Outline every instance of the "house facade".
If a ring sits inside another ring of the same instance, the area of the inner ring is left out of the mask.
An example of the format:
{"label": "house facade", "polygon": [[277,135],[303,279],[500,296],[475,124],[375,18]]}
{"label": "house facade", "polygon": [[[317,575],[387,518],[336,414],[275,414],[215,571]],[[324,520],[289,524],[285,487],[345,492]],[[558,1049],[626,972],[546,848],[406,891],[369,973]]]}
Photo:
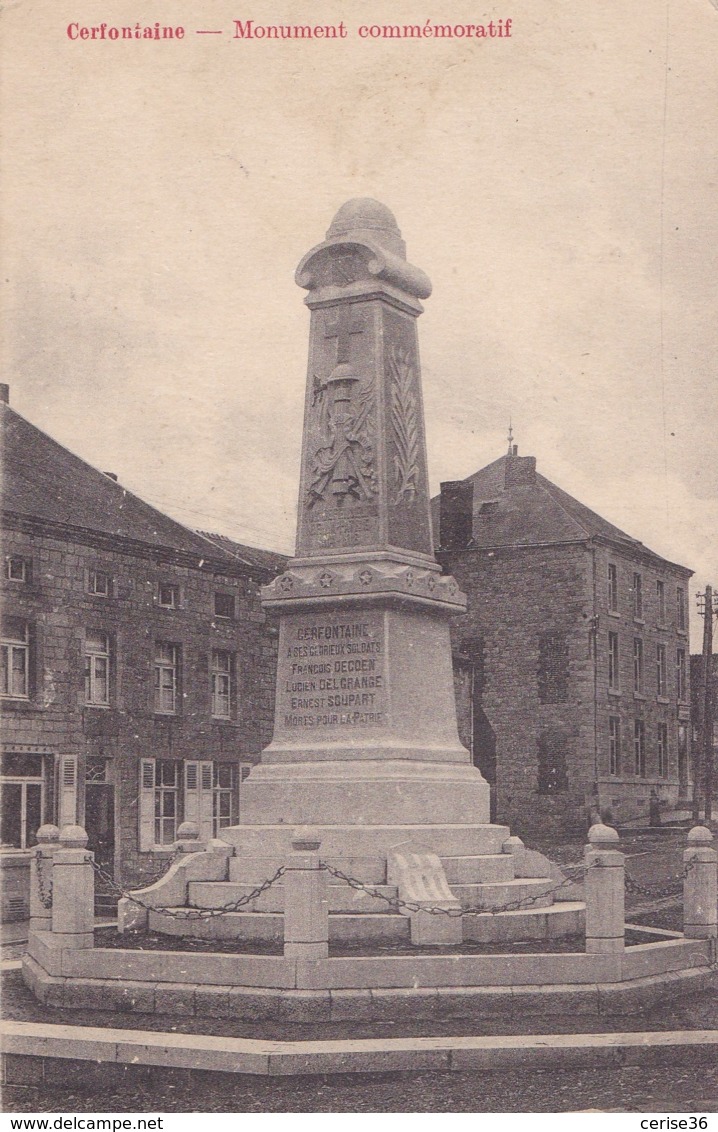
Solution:
{"label": "house facade", "polygon": [[258,590],[282,568],[283,557],[189,530],[127,492],[114,478],[85,464],[3,403],[4,469],[2,497],[2,665],[0,689],[3,731],[2,764],[2,844],[18,848],[30,847],[40,823],[82,824],[99,863],[125,887],[158,873],[184,820],[195,820],[206,837],[239,819],[242,780],[271,737],[277,639],[261,608]]}
{"label": "house facade", "polygon": [[653,797],[666,811],[688,796],[690,773],[690,677],[687,597],[691,570],[667,561],[596,514],[536,472],[535,458],[519,457],[515,449],[464,481],[443,484],[441,497],[434,501],[435,534],[441,562],[468,595],[468,613],[455,619],[452,629],[460,734],[492,788],[495,816],[520,831],[548,834],[579,831],[598,812],[621,824],[648,818]]}

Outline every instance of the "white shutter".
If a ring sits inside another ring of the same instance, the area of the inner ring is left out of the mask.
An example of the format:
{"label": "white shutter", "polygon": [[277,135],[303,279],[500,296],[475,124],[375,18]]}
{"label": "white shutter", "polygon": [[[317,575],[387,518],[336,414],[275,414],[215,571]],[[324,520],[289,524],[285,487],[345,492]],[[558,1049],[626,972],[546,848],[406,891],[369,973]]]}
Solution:
{"label": "white shutter", "polygon": [[77,821],[77,756],[68,756],[61,757],[59,768],[58,799],[58,824],[61,828],[66,825],[74,825]]}
{"label": "white shutter", "polygon": [[201,782],[199,815],[200,839],[205,840],[211,839],[213,835],[213,763],[209,761],[204,761],[200,763]]}
{"label": "white shutter", "polygon": [[196,760],[184,761],[184,821],[190,821],[200,825],[200,799],[199,764]]}
{"label": "white shutter", "polygon": [[139,820],[139,851],[144,852],[151,851],[155,843],[155,759],[140,759],[139,804],[138,808]]}

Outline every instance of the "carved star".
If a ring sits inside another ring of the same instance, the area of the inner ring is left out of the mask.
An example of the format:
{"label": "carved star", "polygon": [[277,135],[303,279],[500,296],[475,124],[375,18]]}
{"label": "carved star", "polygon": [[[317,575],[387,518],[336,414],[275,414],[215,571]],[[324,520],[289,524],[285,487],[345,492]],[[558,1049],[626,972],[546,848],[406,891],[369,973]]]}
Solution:
{"label": "carved star", "polygon": [[359,579],[362,585],[367,586],[371,583],[372,579],[372,574],[370,570],[366,569],[361,571],[359,575]]}
{"label": "carved star", "polygon": [[292,590],[294,586],[294,579],[289,575],[285,575],[280,579],[279,584],[280,588],[285,592]]}
{"label": "carved star", "polygon": [[333,577],[330,573],[325,571],[319,578],[320,584],[325,589],[330,587],[333,581]]}
{"label": "carved star", "polygon": [[413,571],[408,570],[405,575],[405,579],[408,586],[411,587],[413,586],[414,578],[415,577]]}
{"label": "carved star", "polygon": [[433,591],[436,585],[436,580],[434,575],[430,574],[427,579],[427,586],[431,592]]}

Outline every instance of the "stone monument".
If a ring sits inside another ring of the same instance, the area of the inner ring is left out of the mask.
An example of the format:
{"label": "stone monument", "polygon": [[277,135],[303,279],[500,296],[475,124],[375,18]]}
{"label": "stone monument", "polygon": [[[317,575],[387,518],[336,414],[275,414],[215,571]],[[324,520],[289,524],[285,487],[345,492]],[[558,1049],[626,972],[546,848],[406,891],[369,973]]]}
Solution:
{"label": "stone monument", "polygon": [[489,822],[489,787],[458,740],[449,631],[450,616],[465,610],[465,598],[451,577],[443,577],[433,554],[417,327],[431,284],[424,272],[407,262],[405,244],[390,209],[371,199],[353,199],[338,209],[324,241],[304,255],[295,279],[306,290],[311,319],[296,552],[284,573],[262,591],[265,608],[279,613],[280,627],[274,738],[243,785],[241,823],[232,837],[239,851],[243,827],[316,825],[343,856],[386,854],[396,846],[419,840],[426,851],[457,853],[456,833]]}

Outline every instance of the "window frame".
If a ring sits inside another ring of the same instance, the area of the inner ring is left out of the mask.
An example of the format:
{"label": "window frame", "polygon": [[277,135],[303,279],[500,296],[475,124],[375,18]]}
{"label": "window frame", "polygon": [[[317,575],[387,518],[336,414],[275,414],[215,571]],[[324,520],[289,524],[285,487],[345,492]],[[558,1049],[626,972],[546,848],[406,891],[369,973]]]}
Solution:
{"label": "window frame", "polygon": [[617,565],[609,561],[607,571],[607,604],[609,613],[618,613],[618,576]]}
{"label": "window frame", "polygon": [[643,695],[644,675],[644,645],[642,637],[633,637],[633,675],[634,695]]}
{"label": "window frame", "polygon": [[662,627],[666,622],[666,612],[667,614],[666,604],[665,583],[663,579],[656,579],[657,622]]}
{"label": "window frame", "polygon": [[[109,707],[111,700],[111,661],[112,645],[110,633],[102,631],[86,631],[84,645],[85,669],[85,702],[86,706]],[[105,661],[106,669],[104,678],[105,688],[105,697],[97,696],[97,686],[98,676],[96,668],[96,662]],[[105,648],[103,649],[92,647],[91,636],[98,638],[104,638]]]}
{"label": "window frame", "polygon": [[[234,621],[236,618],[236,594],[225,591],[219,591],[215,590],[213,598],[213,616],[225,621]],[[218,599],[226,599],[227,603],[231,602],[231,612],[227,613],[223,613],[219,612],[217,607],[218,603]]]}
{"label": "window frame", "polygon": [[633,577],[632,594],[633,616],[635,620],[643,620],[643,603],[642,574],[637,571],[633,571]]}
{"label": "window frame", "polygon": [[619,635],[617,631],[608,631],[608,687],[610,692],[620,692],[620,650]]}
{"label": "window frame", "polygon": [[[0,687],[0,698],[4,700],[21,701],[25,702],[30,700],[31,680],[31,644],[30,623],[26,618],[7,615],[3,620],[0,636],[0,650],[2,657]],[[24,690],[16,692],[14,677],[16,673],[15,662],[16,654],[24,657],[22,673]],[[8,628],[8,621],[14,621],[24,626],[24,635],[15,637],[10,635]]]}
{"label": "window frame", "polygon": [[[171,582],[159,581],[157,591],[157,604],[159,608],[170,610],[175,610],[180,608],[180,588],[177,583]],[[169,590],[172,594],[172,598],[171,602],[166,602],[162,600],[163,590]]]}
{"label": "window frame", "polygon": [[621,772],[621,722],[619,716],[609,715],[609,774],[618,777]]}
{"label": "window frame", "polygon": [[[219,837],[219,831],[238,823],[239,817],[239,765],[234,762],[212,762],[212,823],[213,837]],[[224,786],[220,784],[220,773],[221,769],[230,769],[230,786]],[[224,802],[228,802],[228,813],[220,813]]]}
{"label": "window frame", "polygon": [[667,778],[669,775],[669,753],[668,724],[664,721],[659,721],[657,729],[657,775],[661,778]]}
{"label": "window frame", "polygon": [[[26,585],[30,583],[32,579],[32,561],[25,556],[13,554],[9,554],[5,556],[5,569],[4,574],[5,580],[13,584],[22,585]],[[21,564],[21,577],[13,576],[12,568],[15,563]]]}
{"label": "window frame", "polygon": [[[232,720],[233,698],[233,679],[235,656],[230,649],[212,648],[210,658],[210,710],[213,719]],[[226,657],[226,667],[219,667],[219,657]],[[220,699],[226,702],[226,711],[219,710]],[[221,692],[217,689],[220,683],[226,686],[226,690]]]}
{"label": "window frame", "polygon": [[685,648],[681,647],[676,650],[676,699],[680,702],[686,702],[687,696],[687,676],[686,653]]}
{"label": "window frame", "polygon": [[[180,691],[181,651],[180,645],[174,642],[156,639],[155,643],[153,667],[154,671],[153,698],[154,713],[160,715],[177,715],[181,700]],[[171,691],[171,707],[166,706],[164,701],[167,691]],[[161,649],[171,650],[171,657],[162,657],[159,653]],[[166,685],[163,681],[168,674],[170,678]]]}
{"label": "window frame", "polygon": [[678,632],[686,632],[686,608],[685,591],[684,587],[676,586],[676,626]]}
{"label": "window frame", "polygon": [[659,642],[656,646],[656,678],[657,696],[664,699],[667,695],[667,651],[665,643]]}
{"label": "window frame", "polygon": [[634,719],[634,773],[636,778],[646,778],[646,773],[645,732],[645,721],[642,719]]}
{"label": "window frame", "polygon": [[[165,848],[174,844],[179,824],[180,776],[177,769],[182,765],[180,760],[155,758],[154,763],[154,835],[155,845],[160,848]],[[166,782],[163,775],[171,766],[173,773],[173,782]],[[165,813],[166,802],[173,798],[173,813],[169,814]],[[171,837],[166,837],[165,832],[166,828],[171,831]]]}

